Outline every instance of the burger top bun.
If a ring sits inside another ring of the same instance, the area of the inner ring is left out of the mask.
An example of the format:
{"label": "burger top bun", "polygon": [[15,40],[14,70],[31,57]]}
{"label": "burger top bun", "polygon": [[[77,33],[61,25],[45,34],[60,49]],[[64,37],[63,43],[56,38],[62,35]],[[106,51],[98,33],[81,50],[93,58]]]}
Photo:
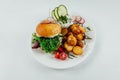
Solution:
{"label": "burger top bun", "polygon": [[55,36],[59,34],[60,32],[61,34],[61,26],[53,21],[45,20],[44,21],[38,24],[36,28],[36,32],[38,36],[42,37],[46,37],[50,38]]}

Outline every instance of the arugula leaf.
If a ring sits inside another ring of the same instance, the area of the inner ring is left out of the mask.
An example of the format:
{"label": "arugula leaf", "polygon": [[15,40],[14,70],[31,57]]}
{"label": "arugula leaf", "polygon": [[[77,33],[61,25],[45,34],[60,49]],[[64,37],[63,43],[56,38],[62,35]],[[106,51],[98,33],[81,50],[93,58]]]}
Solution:
{"label": "arugula leaf", "polygon": [[33,34],[33,38],[32,42],[37,41],[41,44],[39,44],[40,46],[46,53],[51,52],[57,50],[60,44],[60,39],[59,41],[60,35],[56,36],[53,38],[49,38],[39,37],[35,35],[37,34]]}

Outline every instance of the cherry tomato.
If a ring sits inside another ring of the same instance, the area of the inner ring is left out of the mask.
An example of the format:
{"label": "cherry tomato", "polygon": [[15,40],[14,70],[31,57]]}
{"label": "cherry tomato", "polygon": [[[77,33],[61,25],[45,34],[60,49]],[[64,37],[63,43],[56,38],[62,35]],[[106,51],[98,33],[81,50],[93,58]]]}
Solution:
{"label": "cherry tomato", "polygon": [[67,55],[65,52],[62,52],[60,55],[60,59],[62,60],[66,60],[68,56]]}
{"label": "cherry tomato", "polygon": [[56,52],[54,56],[55,58],[59,59],[60,57],[60,53],[58,52]]}

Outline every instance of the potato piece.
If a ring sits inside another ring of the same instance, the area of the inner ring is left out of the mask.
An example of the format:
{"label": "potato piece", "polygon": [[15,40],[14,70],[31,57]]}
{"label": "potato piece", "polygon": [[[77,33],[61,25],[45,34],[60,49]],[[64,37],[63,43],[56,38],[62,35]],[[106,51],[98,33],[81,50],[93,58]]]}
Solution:
{"label": "potato piece", "polygon": [[75,46],[77,42],[76,38],[72,35],[69,35],[67,41],[69,45]]}
{"label": "potato piece", "polygon": [[73,53],[77,55],[82,55],[83,51],[81,47],[77,46],[76,45],[73,49]]}
{"label": "potato piece", "polygon": [[79,45],[82,49],[84,47],[84,43],[81,41],[77,41],[77,45]]}
{"label": "potato piece", "polygon": [[80,26],[79,25],[80,31],[81,33],[85,33],[86,31],[84,27]]}
{"label": "potato piece", "polygon": [[64,37],[68,32],[68,29],[66,28],[62,28],[62,31],[61,32]]}
{"label": "potato piece", "polygon": [[70,28],[73,33],[78,34],[80,33],[80,29],[78,24],[73,24]]}
{"label": "potato piece", "polygon": [[72,32],[68,32],[67,36],[72,35],[74,34]]}
{"label": "potato piece", "polygon": [[76,38],[79,40],[82,40],[83,38],[83,34],[79,34],[77,36],[76,34]]}
{"label": "potato piece", "polygon": [[72,50],[74,46],[72,46],[68,44],[67,43],[67,42],[64,43],[64,47],[68,52],[72,51]]}

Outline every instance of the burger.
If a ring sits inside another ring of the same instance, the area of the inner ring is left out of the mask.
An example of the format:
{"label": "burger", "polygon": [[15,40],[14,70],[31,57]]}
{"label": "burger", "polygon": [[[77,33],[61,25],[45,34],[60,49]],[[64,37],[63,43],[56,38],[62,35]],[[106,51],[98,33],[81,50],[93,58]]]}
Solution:
{"label": "burger", "polygon": [[52,20],[45,20],[43,21],[37,25],[36,30],[36,36],[35,34],[34,39],[37,39],[35,40],[39,43],[39,47],[43,50],[48,53],[48,52],[52,52],[56,50],[57,50],[60,45],[61,41],[60,38],[61,30],[61,26],[59,24]]}

